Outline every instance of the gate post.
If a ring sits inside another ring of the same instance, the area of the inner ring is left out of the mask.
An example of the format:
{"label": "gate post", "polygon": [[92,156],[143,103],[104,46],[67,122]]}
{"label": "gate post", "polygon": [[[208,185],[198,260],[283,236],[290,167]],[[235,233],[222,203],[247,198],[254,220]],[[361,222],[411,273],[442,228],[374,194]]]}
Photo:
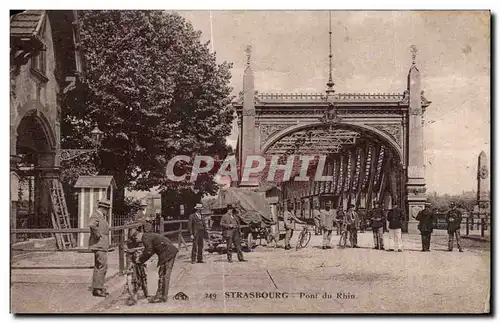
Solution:
{"label": "gate post", "polygon": [[118,247],[119,259],[119,273],[123,275],[125,271],[125,264],[124,245],[124,229],[120,229],[119,232],[119,243]]}

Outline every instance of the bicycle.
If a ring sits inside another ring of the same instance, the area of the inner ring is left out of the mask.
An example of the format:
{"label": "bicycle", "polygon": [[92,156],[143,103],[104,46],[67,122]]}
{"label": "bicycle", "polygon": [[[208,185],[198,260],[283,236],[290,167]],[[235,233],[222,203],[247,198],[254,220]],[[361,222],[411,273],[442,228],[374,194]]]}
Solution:
{"label": "bicycle", "polygon": [[309,226],[306,224],[304,224],[303,228],[299,234],[298,239],[296,246],[296,250],[300,249],[301,248],[305,248],[308,244],[311,238],[311,233],[309,230]]}

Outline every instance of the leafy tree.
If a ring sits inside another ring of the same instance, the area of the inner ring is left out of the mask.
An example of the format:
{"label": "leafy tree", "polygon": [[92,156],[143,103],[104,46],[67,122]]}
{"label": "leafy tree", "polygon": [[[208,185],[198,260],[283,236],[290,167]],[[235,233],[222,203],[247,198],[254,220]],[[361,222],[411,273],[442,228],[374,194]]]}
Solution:
{"label": "leafy tree", "polygon": [[[231,63],[216,64],[215,54],[209,52],[208,44],[200,41],[201,32],[193,29],[192,25],[178,14],[155,11],[103,11],[83,11],[79,14],[81,47],[84,59],[85,71],[74,89],[66,96],[62,127],[63,144],[67,147],[84,147],[90,144],[83,138],[97,125],[106,135],[99,152],[99,158],[86,162],[95,164],[100,174],[113,174],[119,189],[115,205],[119,209],[124,200],[124,188],[143,190],[158,186],[162,191],[196,190],[199,194],[212,193],[218,188],[213,179],[213,173],[198,177],[198,182],[169,182],[165,176],[165,168],[169,160],[176,155],[207,155],[225,158],[228,151],[225,138],[230,134],[233,115],[231,89],[229,85]],[[191,164],[178,164],[175,172],[191,172]]]}

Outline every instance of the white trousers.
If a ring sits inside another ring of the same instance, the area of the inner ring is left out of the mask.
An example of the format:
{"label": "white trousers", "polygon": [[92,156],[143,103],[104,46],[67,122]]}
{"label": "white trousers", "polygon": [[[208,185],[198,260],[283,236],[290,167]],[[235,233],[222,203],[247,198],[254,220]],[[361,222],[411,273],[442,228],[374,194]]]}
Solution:
{"label": "white trousers", "polygon": [[389,229],[389,249],[396,249],[394,250],[402,249],[402,235],[401,228],[397,229]]}

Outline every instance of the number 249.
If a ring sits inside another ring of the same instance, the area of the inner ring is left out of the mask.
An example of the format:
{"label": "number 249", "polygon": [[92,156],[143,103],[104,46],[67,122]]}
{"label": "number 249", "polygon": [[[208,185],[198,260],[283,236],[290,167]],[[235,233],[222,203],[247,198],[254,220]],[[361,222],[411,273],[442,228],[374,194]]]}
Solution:
{"label": "number 249", "polygon": [[205,293],[205,298],[207,298],[212,300],[216,300],[217,296],[217,294],[215,293]]}

